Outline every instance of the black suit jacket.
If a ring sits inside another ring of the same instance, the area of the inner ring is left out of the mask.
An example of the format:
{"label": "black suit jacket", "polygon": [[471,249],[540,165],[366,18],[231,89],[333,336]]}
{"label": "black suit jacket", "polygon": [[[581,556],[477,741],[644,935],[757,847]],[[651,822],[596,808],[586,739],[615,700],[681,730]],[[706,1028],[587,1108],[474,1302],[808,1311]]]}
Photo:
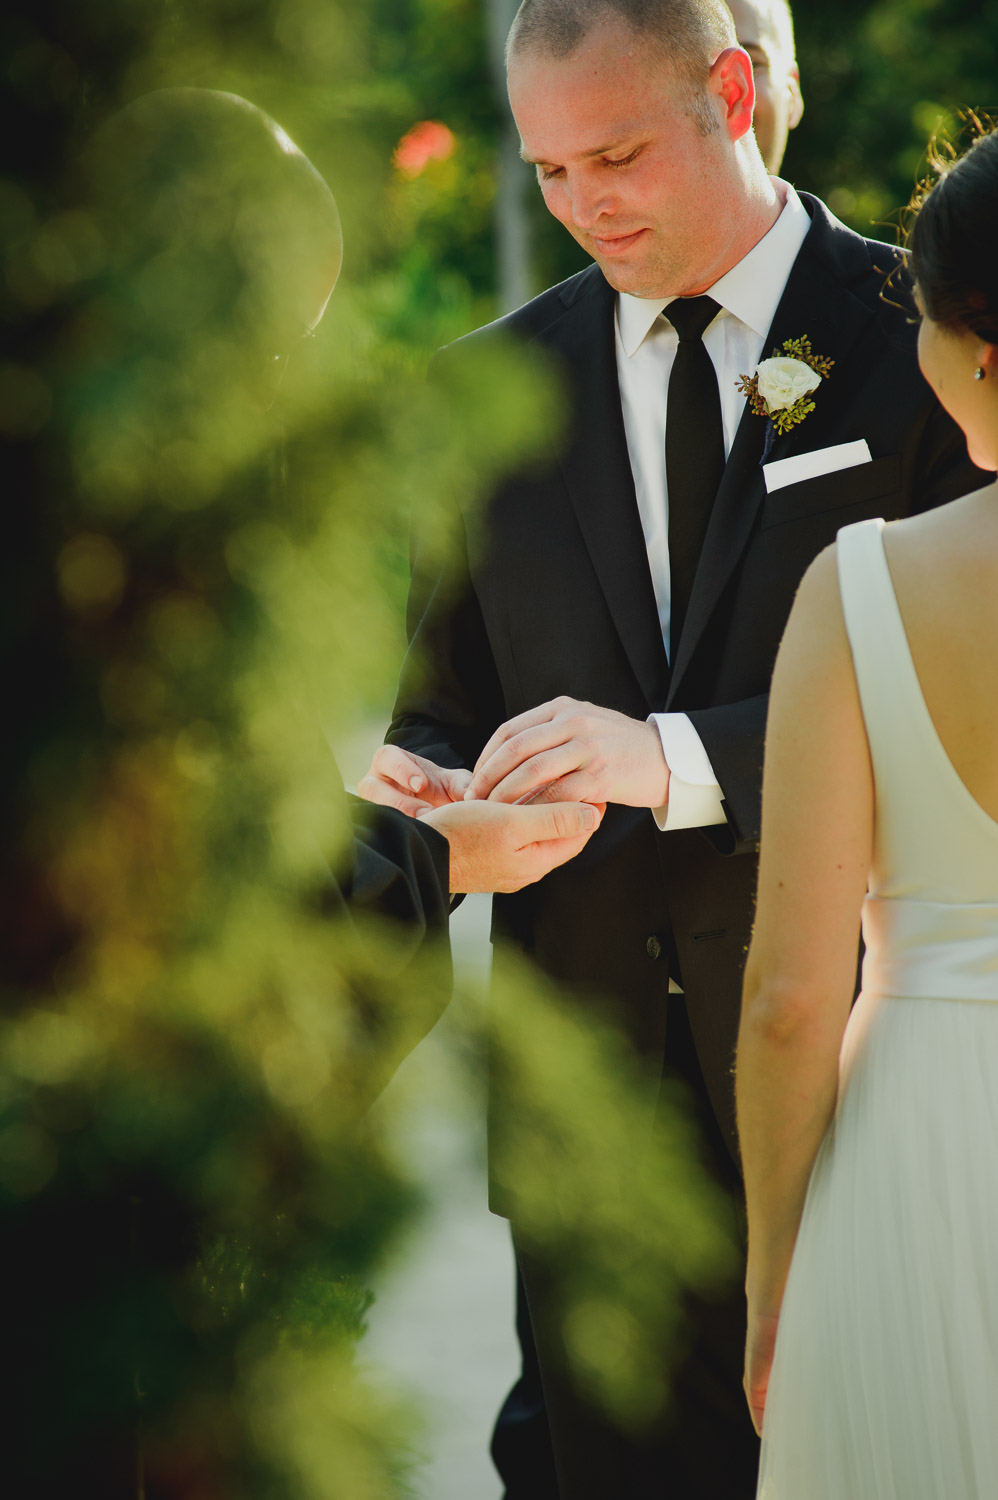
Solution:
{"label": "black suit jacket", "polygon": [[434,1026],[451,998],[452,970],[448,932],[449,906],[449,848],[447,840],[434,829],[399,812],[346,795],[335,765],[333,786],[344,799],[344,824],[351,832],[313,897],[320,911],[336,923],[341,943],[337,953],[340,980],[354,1007],[353,1042],[357,1049],[351,1068],[355,1109],[360,1113],[375,1099],[402,1061]]}
{"label": "black suit jacket", "polygon": [[734,1143],[732,1061],[754,897],[767,695],[777,647],[802,573],[842,526],[874,515],[894,518],[935,506],[980,486],[985,477],[969,463],[962,437],[917,371],[912,308],[904,291],[881,296],[901,254],[846,229],[817,199],[804,196],[812,221],[766,340],[767,355],[787,338],[810,337],[814,351],[836,361],[806,420],[774,444],[770,460],[865,437],[874,459],[864,466],[786,487],[767,497],[761,465],[767,423],[745,408],[714,507],[673,669],[664,651],[629,462],[616,375],[613,292],[595,265],[442,354],[457,361],[467,343],[504,334],[536,344],[561,368],[571,400],[571,431],[547,464],[509,479],[485,508],[465,507],[456,525],[462,540],[452,576],[441,579],[415,543],[409,617],[410,643],[389,738],[446,765],[471,765],[493,728],[512,715],[563,693],[642,718],[660,709],[688,712],[705,745],[724,795],[727,828],[659,833],[649,811],[611,806],[598,833],[576,860],[516,895],[495,897],[493,931],[520,946],[553,976],[614,1010],[639,1052],[649,1057],[649,1107],[653,1104],[663,1046],[669,970],[677,970],[686,993],[690,1022],[714,1110]]}
{"label": "black suit jacket", "polygon": [[433,829],[392,809],[376,807],[351,795],[348,802],[354,837],[339,866],[330,901],[353,920],[360,918],[386,919],[395,924],[404,950],[414,955],[433,934],[446,938],[449,912],[449,849],[446,839]]}

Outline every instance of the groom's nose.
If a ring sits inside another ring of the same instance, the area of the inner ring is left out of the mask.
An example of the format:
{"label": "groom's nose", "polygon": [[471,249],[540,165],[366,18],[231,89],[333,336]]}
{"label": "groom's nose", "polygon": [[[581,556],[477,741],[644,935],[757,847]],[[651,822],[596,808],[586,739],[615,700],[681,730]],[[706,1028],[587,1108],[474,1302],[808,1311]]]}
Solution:
{"label": "groom's nose", "polygon": [[596,180],[584,173],[573,179],[569,178],[564,185],[572,224],[581,231],[591,232],[617,210],[617,197],[605,181]]}

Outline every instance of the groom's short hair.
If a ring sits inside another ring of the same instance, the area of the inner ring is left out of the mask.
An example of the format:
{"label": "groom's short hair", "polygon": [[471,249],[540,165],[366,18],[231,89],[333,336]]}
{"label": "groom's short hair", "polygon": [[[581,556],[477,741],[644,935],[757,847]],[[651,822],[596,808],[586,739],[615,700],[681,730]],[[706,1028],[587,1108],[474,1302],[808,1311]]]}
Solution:
{"label": "groom's short hair", "polygon": [[722,0],[523,0],[512,24],[507,44],[507,60],[529,51],[540,51],[560,60],[574,53],[597,24],[617,18],[658,47],[679,76],[687,80],[698,94],[704,89],[710,68],[721,50],[738,45],[731,13]]}

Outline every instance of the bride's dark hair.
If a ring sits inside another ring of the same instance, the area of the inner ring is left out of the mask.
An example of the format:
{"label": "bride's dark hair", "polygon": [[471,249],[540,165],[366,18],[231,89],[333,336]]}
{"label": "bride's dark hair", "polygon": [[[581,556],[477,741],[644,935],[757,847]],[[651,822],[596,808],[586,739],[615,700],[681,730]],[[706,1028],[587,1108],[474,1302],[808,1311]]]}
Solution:
{"label": "bride's dark hair", "polygon": [[952,161],[935,154],[931,164],[939,174],[934,184],[922,197],[909,235],[910,263],[925,314],[933,321],[952,328],[965,328],[990,343],[998,343],[998,195],[998,133],[994,129],[976,139],[965,153]]}

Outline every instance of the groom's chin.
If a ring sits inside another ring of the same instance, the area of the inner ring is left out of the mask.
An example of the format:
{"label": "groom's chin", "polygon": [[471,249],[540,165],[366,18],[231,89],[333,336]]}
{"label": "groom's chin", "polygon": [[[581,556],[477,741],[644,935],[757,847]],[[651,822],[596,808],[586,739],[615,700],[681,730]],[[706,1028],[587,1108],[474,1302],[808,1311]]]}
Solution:
{"label": "groom's chin", "polygon": [[646,267],[628,265],[621,261],[605,259],[589,251],[608,283],[614,291],[626,293],[637,298],[654,299],[672,294],[662,289]]}

